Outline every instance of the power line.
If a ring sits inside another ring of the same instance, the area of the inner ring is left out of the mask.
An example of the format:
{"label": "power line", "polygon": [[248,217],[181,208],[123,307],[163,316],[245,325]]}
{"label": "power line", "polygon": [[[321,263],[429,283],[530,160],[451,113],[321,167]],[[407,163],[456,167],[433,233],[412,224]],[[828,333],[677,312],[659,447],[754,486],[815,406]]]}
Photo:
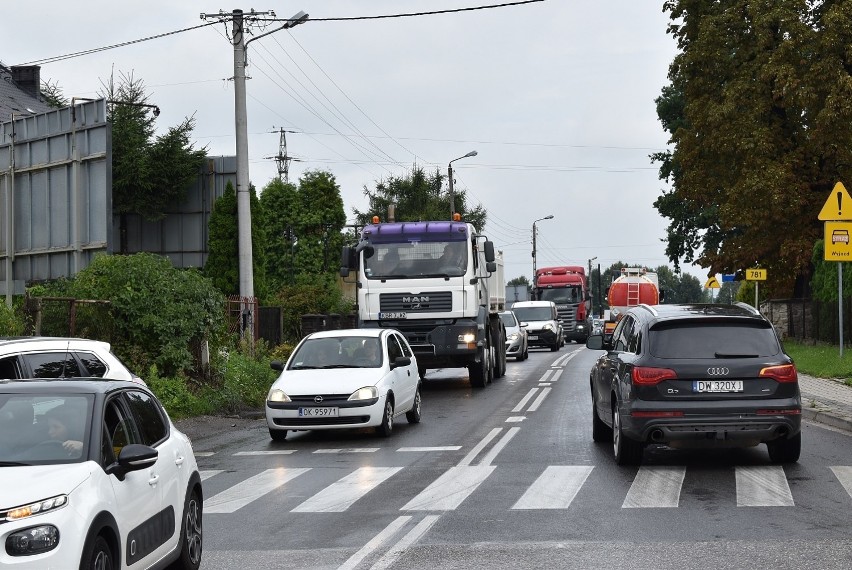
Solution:
{"label": "power line", "polygon": [[422,12],[371,16],[345,17],[319,18],[313,18],[309,21],[316,22],[352,21],[386,19],[401,18],[423,16],[465,12],[499,8],[516,6],[546,1],[547,0],[519,0],[521,1],[490,5],[452,9]]}

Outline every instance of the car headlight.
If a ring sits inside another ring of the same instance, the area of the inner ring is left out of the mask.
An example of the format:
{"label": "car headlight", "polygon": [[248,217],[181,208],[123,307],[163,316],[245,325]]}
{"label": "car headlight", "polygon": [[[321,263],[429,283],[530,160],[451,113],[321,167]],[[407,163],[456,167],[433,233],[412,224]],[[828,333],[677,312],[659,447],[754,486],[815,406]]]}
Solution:
{"label": "car headlight", "polygon": [[269,392],[267,399],[270,402],[291,402],[291,400],[287,394],[282,390],[276,388],[272,388]]}
{"label": "car headlight", "polygon": [[546,323],[545,325],[544,323],[543,329],[546,330],[554,331],[555,330],[553,325],[550,323]]}
{"label": "car headlight", "polygon": [[355,391],[348,399],[349,401],[364,400],[374,399],[378,398],[378,389],[374,386],[366,386],[368,387],[363,387]]}
{"label": "car headlight", "polygon": [[10,509],[5,513],[3,513],[5,521],[14,521],[19,520],[42,513],[60,508],[64,506],[68,503],[68,499],[67,495],[60,495],[58,496]]}
{"label": "car headlight", "polygon": [[5,545],[8,556],[27,556],[41,554],[56,548],[59,538],[59,532],[56,526],[48,524],[32,527],[14,532],[7,537]]}
{"label": "car headlight", "polygon": [[510,341],[514,341],[518,339],[520,335],[518,334],[520,333],[512,333],[508,335],[507,339]]}

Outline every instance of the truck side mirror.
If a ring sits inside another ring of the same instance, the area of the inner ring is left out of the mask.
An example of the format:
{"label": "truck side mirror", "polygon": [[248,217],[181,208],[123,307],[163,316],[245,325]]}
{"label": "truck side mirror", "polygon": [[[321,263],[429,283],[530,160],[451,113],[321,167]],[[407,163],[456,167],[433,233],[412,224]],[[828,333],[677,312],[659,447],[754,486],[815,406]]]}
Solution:
{"label": "truck side mirror", "polygon": [[[494,262],[496,259],[493,242],[487,239],[484,243],[485,262]],[[488,268],[488,271],[495,271],[495,269]]]}
{"label": "truck side mirror", "polygon": [[350,270],[357,269],[357,257],[354,249],[348,246],[344,246],[341,253],[340,274],[343,278],[349,276]]}
{"label": "truck side mirror", "polygon": [[497,271],[497,265],[495,261],[490,261],[486,263],[486,271],[490,273],[493,273]]}

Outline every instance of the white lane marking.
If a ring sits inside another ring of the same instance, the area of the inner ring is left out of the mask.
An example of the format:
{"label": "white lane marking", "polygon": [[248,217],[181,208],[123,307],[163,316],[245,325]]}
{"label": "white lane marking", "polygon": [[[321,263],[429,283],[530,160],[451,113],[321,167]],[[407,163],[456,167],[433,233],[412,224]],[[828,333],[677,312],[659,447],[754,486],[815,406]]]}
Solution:
{"label": "white lane marking", "polygon": [[281,455],[287,455],[295,453],[296,450],[268,450],[246,451],[237,452],[232,455],[236,456],[258,456]]}
{"label": "white lane marking", "polygon": [[547,509],[563,509],[568,508],[587,479],[593,468],[592,466],[548,466],[545,470],[527,490],[524,494],[510,509],[516,510]]}
{"label": "white lane marking", "polygon": [[494,470],[495,466],[482,466],[458,465],[450,468],[425,489],[400,509],[404,511],[447,511],[456,509]]}
{"label": "white lane marking", "polygon": [[510,416],[512,417],[508,417],[505,421],[507,423],[519,423],[525,420],[527,418],[524,416]]}
{"label": "white lane marking", "polygon": [[215,452],[201,452],[195,451],[197,452],[194,452],[195,457],[209,457],[215,454]]}
{"label": "white lane marking", "polygon": [[835,466],[830,468],[836,477],[849,495],[852,497],[852,467],[846,466]]}
{"label": "white lane marking", "polygon": [[538,392],[538,388],[531,388],[529,392],[522,399],[511,412],[515,413],[521,411],[528,401]]}
{"label": "white lane marking", "polygon": [[550,387],[553,385],[549,382],[545,383],[540,383],[538,387],[542,388],[546,387]]}
{"label": "white lane marking", "polygon": [[310,468],[278,468],[266,470],[237,484],[214,496],[204,501],[204,513],[232,513],[298,476],[310,470]]}
{"label": "white lane marking", "polygon": [[565,371],[561,369],[555,371],[553,376],[550,380],[550,382],[556,382],[562,374]]}
{"label": "white lane marking", "polygon": [[354,554],[339,567],[339,570],[352,570],[357,567],[360,562],[369,555],[380,547],[386,541],[393,537],[412,517],[410,516],[400,516],[392,522],[358,551]]}
{"label": "white lane marking", "polygon": [[223,470],[199,470],[199,474],[202,482],[218,474],[223,472]]}
{"label": "white lane marking", "polygon": [[623,503],[621,508],[648,508],[661,507],[665,508],[678,507],[681,490],[686,471],[685,467],[675,466],[661,466],[659,467],[641,467],[636,476]]}
{"label": "white lane marking", "polygon": [[500,440],[497,444],[494,445],[487,455],[483,457],[479,464],[485,466],[490,465],[491,463],[502,450],[517,433],[521,429],[518,427],[511,427],[508,431]]}
{"label": "white lane marking", "polygon": [[294,508],[291,512],[344,512],[359,499],[402,469],[402,467],[362,467],[332,484]]}
{"label": "white lane marking", "polygon": [[536,411],[539,407],[543,401],[553,388],[547,388],[543,389],[541,393],[536,399],[530,406],[527,410],[527,413]]}
{"label": "white lane marking", "polygon": [[553,374],[554,370],[547,370],[541,377],[539,380],[540,384],[542,382],[547,382],[549,377]]}
{"label": "white lane marking", "polygon": [[428,515],[422,520],[394,546],[371,567],[371,570],[384,570],[392,567],[398,559],[410,546],[418,541],[433,525],[441,517],[438,515]]}
{"label": "white lane marking", "polygon": [[502,428],[494,428],[459,462],[459,465],[469,465],[483,448],[502,431]]}
{"label": "white lane marking", "polygon": [[371,453],[379,451],[380,448],[343,448],[341,449],[319,449],[312,452],[315,454],[333,454],[356,453]]}
{"label": "white lane marking", "polygon": [[563,365],[565,360],[567,360],[570,356],[570,354],[565,354],[556,359],[550,366],[553,367],[559,367]]}
{"label": "white lane marking", "polygon": [[397,450],[397,452],[419,452],[442,451],[455,451],[461,449],[462,446],[434,446],[432,447],[402,447]]}
{"label": "white lane marking", "polygon": [[766,506],[794,506],[794,501],[782,466],[737,466],[736,471],[737,506],[753,507]]}

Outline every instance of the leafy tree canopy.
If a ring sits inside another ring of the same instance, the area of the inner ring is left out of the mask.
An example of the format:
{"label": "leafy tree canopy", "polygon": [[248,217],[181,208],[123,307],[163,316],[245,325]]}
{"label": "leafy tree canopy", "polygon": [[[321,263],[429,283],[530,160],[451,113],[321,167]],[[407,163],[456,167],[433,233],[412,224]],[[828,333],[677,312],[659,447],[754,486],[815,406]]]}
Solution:
{"label": "leafy tree canopy", "polygon": [[[362,226],[371,223],[372,216],[378,216],[383,220],[387,220],[389,205],[395,204],[395,221],[447,220],[450,216],[450,200],[448,188],[442,192],[442,187],[445,177],[437,169],[433,175],[427,174],[422,167],[414,165],[410,174],[404,177],[390,177],[377,183],[375,190],[364,188],[364,195],[369,199],[369,208],[363,212],[353,208],[357,224]],[[462,219],[472,224],[479,230],[484,230],[487,214],[485,209],[481,204],[471,209],[467,203],[467,195],[464,190],[454,187],[455,211],[461,215]]]}
{"label": "leafy tree canopy", "polygon": [[658,117],[670,136],[672,151],[651,155],[660,165],[660,176],[672,186],[655,201],[655,207],[669,220],[667,254],[677,269],[679,260],[695,261],[715,274],[758,266],[768,269],[767,294],[790,295],[797,278],[801,281],[809,277],[812,249],[822,230],[816,215],[836,182],[852,179],[852,54],[847,47],[852,44],[852,2],[784,0],[770,2],[690,0],[668,0],[663,4],[671,19],[669,30],[681,50],[669,67],[669,83],[657,100]]}

